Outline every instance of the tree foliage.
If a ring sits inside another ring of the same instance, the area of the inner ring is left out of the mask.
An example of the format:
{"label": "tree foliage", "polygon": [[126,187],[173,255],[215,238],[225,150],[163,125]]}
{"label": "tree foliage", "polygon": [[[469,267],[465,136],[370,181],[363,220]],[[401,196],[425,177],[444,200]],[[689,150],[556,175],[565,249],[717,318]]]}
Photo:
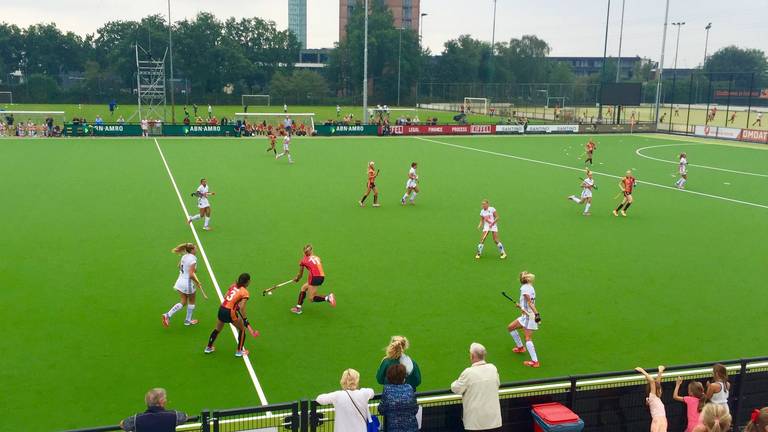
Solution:
{"label": "tree foliage", "polygon": [[730,74],[734,72],[740,73],[732,75],[737,88],[748,88],[752,79],[751,75],[754,73],[754,87],[768,85],[768,61],[764,51],[757,49],[746,49],[733,46],[728,46],[717,51],[707,58],[704,68],[707,73],[716,74]]}

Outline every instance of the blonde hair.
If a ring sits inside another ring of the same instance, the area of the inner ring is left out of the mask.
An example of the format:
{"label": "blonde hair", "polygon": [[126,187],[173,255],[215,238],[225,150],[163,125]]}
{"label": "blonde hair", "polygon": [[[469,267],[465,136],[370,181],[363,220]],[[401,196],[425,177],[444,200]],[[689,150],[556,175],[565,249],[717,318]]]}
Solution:
{"label": "blonde hair", "polygon": [[145,402],[148,407],[152,407],[163,406],[167,398],[167,394],[165,388],[153,388],[148,391],[145,396]]}
{"label": "blonde hair", "polygon": [[732,418],[727,409],[722,405],[710,403],[704,406],[704,408],[701,413],[701,423],[707,428],[708,432],[724,432],[730,430],[731,426]]}
{"label": "blonde hair", "polygon": [[533,274],[527,271],[522,271],[520,274],[520,283],[525,284],[529,284],[534,282],[535,278],[535,274]]}
{"label": "blonde hair", "polygon": [[392,336],[391,340],[389,344],[386,348],[386,358],[393,359],[399,359],[409,347],[409,342],[406,337],[402,336]]}
{"label": "blonde hair", "polygon": [[750,417],[750,421],[745,428],[745,432],[765,432],[768,428],[768,407],[760,409],[755,409],[752,413]]}
{"label": "blonde hair", "polygon": [[303,248],[303,251],[306,255],[307,251],[309,251],[313,250],[313,248],[312,244],[307,243]]}
{"label": "blonde hair", "polygon": [[176,254],[185,253],[191,253],[193,249],[194,251],[195,245],[192,243],[182,243],[172,249],[172,253]]}
{"label": "blonde hair", "polygon": [[345,370],[342,374],[340,382],[341,388],[344,390],[354,390],[358,389],[359,385],[360,376],[359,372],[355,370],[350,368]]}

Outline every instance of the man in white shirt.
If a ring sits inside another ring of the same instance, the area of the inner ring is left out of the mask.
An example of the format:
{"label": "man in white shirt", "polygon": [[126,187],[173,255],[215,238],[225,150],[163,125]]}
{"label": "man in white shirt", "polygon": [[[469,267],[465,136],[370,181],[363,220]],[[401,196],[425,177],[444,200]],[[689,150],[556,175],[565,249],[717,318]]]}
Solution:
{"label": "man in white shirt", "polygon": [[464,429],[472,431],[500,431],[502,424],[501,411],[498,393],[500,382],[499,374],[495,366],[485,362],[486,350],[484,346],[478,343],[472,343],[470,347],[470,358],[472,365],[464,370],[456,381],[451,384],[451,392],[462,395]]}

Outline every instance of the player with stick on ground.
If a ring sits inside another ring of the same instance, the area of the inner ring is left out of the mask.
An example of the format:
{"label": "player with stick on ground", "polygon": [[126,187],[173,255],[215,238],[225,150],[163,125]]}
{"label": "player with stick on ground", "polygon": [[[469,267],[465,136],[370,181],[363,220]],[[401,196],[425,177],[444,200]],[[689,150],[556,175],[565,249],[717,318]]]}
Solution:
{"label": "player with stick on ground", "polygon": [[[524,362],[524,365],[535,368],[540,367],[534,344],[532,339],[534,331],[538,330],[538,325],[541,321],[541,317],[535,305],[536,295],[533,283],[535,279],[535,275],[526,271],[522,271],[519,276],[521,285],[519,302],[516,302],[516,307],[522,312],[521,316],[508,325],[508,330],[514,341],[516,346],[512,351],[516,353],[526,353],[526,347],[532,360]],[[526,341],[524,346],[517,329],[523,329]],[[510,298],[504,293],[505,297]]]}
{"label": "player with stick on ground", "polygon": [[622,216],[626,217],[627,216],[626,212],[633,202],[632,192],[636,184],[636,178],[632,176],[632,171],[627,169],[625,177],[622,178],[619,185],[621,192],[619,193],[624,195],[622,201],[616,209],[612,212],[614,216],[618,216],[620,211]]}
{"label": "player with stick on ground", "polygon": [[370,161],[368,166],[367,175],[367,185],[365,193],[359,202],[360,206],[363,207],[365,201],[371,192],[372,190],[374,194],[374,199],[373,207],[379,207],[380,205],[378,201],[378,190],[375,181],[379,174],[379,170],[374,169],[375,164],[374,161]]}
{"label": "player with stick on ground", "polygon": [[675,184],[678,189],[684,189],[687,181],[687,166],[688,162],[687,160],[686,153],[682,152],[684,153],[680,153],[679,158],[678,170],[680,177]]}
{"label": "player with stick on ground", "polygon": [[496,244],[500,253],[500,258],[504,260],[507,256],[503,245],[499,240],[497,223],[499,218],[498,214],[495,208],[490,206],[488,200],[484,199],[481,204],[480,221],[478,225],[478,229],[482,229],[482,233],[480,241],[477,247],[476,259],[480,259],[483,251],[485,241],[489,233],[491,231],[493,240]]}
{"label": "player with stick on ground", "polygon": [[331,292],[328,296],[318,295],[317,290],[319,286],[323,284],[325,276],[320,258],[313,254],[313,248],[311,244],[306,244],[303,249],[303,257],[299,264],[299,272],[293,280],[297,283],[303,275],[305,267],[309,273],[307,282],[301,288],[296,306],[290,309],[292,313],[301,314],[304,300],[308,296],[315,302],[328,302],[332,307],[336,306],[335,295]]}
{"label": "player with stick on ground", "polygon": [[241,357],[250,353],[244,348],[245,336],[245,330],[247,329],[253,337],[259,337],[259,332],[253,329],[248,320],[246,312],[246,304],[250,296],[247,288],[250,282],[251,276],[247,273],[242,273],[235,284],[231,285],[225,294],[224,299],[218,311],[218,320],[215,328],[210,335],[208,343],[204,351],[206,353],[211,353],[215,351],[214,342],[226,323],[229,323],[235,326],[238,331],[238,342],[235,356]]}
{"label": "player with stick on ground", "polygon": [[209,226],[211,214],[211,208],[207,197],[215,195],[215,192],[209,191],[206,178],[202,178],[197,190],[191,195],[197,197],[198,201],[197,205],[199,210],[199,214],[192,216],[188,219],[188,223],[191,223],[204,217],[204,225],[203,229],[207,231],[211,230],[210,226]]}
{"label": "player with stick on ground", "polygon": [[585,207],[583,215],[588,216],[592,214],[589,212],[592,202],[592,189],[596,188],[591,170],[587,169],[586,172],[587,179],[582,179],[581,187],[582,189],[581,198],[577,198],[575,195],[571,195],[567,198],[578,204],[584,203]]}
{"label": "player with stick on ground", "polygon": [[418,183],[418,176],[416,172],[417,166],[417,162],[412,162],[411,167],[408,174],[408,179],[406,183],[406,191],[401,200],[401,204],[405,206],[407,197],[410,195],[410,201],[413,206],[416,196],[419,192]]}
{"label": "player with stick on ground", "polygon": [[596,148],[596,144],[593,141],[591,136],[585,146],[586,157],[585,164],[588,163],[593,166],[593,153]]}
{"label": "player with stick on ground", "polygon": [[182,255],[179,266],[179,275],[174,285],[174,289],[180,293],[180,302],[174,304],[170,310],[166,313],[162,314],[162,323],[164,327],[168,327],[172,316],[186,305],[187,307],[184,325],[188,326],[197,324],[198,320],[192,318],[195,307],[196,297],[196,288],[200,289],[205,299],[208,299],[196,274],[196,267],[197,259],[195,255],[196,247],[193,243],[183,243],[172,249],[172,253]]}

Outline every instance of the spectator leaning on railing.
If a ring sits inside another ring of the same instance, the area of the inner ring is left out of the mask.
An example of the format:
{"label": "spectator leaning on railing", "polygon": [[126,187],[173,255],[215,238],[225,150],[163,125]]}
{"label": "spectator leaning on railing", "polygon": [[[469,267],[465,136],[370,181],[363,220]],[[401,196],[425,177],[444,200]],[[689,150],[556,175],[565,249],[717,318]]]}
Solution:
{"label": "spectator leaning on railing", "polygon": [[383,385],[392,383],[387,381],[387,372],[390,366],[394,364],[401,364],[405,367],[406,373],[406,383],[410,385],[415,391],[421,383],[421,374],[418,364],[404,353],[409,347],[409,341],[403,336],[393,336],[386,350],[386,356],[382,361],[377,372],[377,382]]}
{"label": "spectator leaning on railing", "polygon": [[385,416],[385,432],[416,432],[419,428],[416,415],[419,409],[413,387],[406,383],[406,369],[404,365],[397,363],[389,366],[386,373],[386,377],[388,384],[385,385],[378,408],[379,412]]}
{"label": "spectator leaning on railing", "polygon": [[501,430],[502,423],[500,403],[498,393],[500,382],[498,371],[494,365],[486,362],[486,350],[484,346],[478,343],[472,343],[470,347],[470,354],[471,366],[465,369],[458,378],[451,384],[451,389],[454,393],[462,395],[464,429],[470,431],[494,431]]}
{"label": "spectator leaning on railing", "polygon": [[176,426],[186,422],[188,417],[185,413],[178,411],[166,410],[167,399],[166,390],[162,388],[155,388],[148,391],[145,397],[147,408],[145,412],[128,417],[120,422],[121,429],[125,431],[148,432],[175,432]]}
{"label": "spectator leaning on railing", "polygon": [[334,432],[366,432],[369,415],[368,406],[368,402],[374,395],[374,391],[369,388],[359,389],[359,385],[360,373],[353,369],[346,369],[343,373],[340,382],[342,390],[319,395],[316,399],[316,402],[323,405],[333,405],[335,410],[334,427]]}

